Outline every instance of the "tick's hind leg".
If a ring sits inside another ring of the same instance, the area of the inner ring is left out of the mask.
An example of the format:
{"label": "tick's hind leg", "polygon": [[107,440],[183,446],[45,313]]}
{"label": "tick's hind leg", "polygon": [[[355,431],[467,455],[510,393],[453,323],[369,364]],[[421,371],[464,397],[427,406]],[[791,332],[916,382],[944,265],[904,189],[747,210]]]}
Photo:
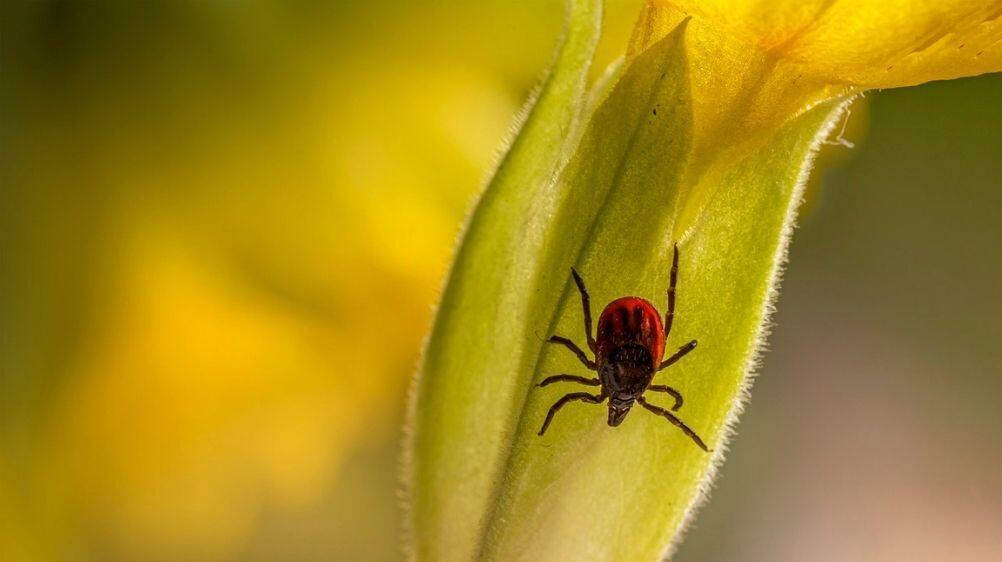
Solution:
{"label": "tick's hind leg", "polygon": [[548,377],[538,384],[539,387],[544,387],[552,383],[564,381],[569,382],[576,382],[591,386],[599,386],[601,382],[597,379],[591,379],[581,376],[566,374],[559,374]]}
{"label": "tick's hind leg", "polygon": [[646,390],[657,392],[663,392],[669,394],[675,399],[675,403],[671,411],[678,411],[683,404],[683,396],[675,389],[666,385],[652,385]]}
{"label": "tick's hind leg", "polygon": [[589,295],[585,287],[583,280],[573,267],[572,270],[572,275],[581,295],[585,331],[588,345],[592,352],[597,352],[597,345],[592,333],[592,322]]}
{"label": "tick's hind leg", "polygon": [[539,437],[543,435],[551,422],[556,412],[567,403],[572,401],[577,400],[595,404],[599,404],[606,399],[605,395],[594,395],[583,393],[575,393],[567,394],[555,403],[549,410],[543,425],[538,433]]}
{"label": "tick's hind leg", "polygon": [[549,338],[548,342],[564,345],[572,351],[586,367],[592,370],[597,370],[596,364],[588,358],[584,351],[579,348],[574,342],[561,336],[554,335]]}
{"label": "tick's hind leg", "polygon": [[681,429],[683,433],[691,439],[704,451],[709,452],[709,450],[701,438],[696,433],[677,417],[670,412],[664,409],[649,403],[641,396],[637,401],[646,409],[669,420],[673,424]]}

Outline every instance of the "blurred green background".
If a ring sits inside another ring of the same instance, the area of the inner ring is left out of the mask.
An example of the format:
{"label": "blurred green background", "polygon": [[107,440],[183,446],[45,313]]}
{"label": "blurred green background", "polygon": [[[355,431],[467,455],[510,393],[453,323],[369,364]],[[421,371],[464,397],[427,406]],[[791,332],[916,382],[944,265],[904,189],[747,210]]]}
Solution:
{"label": "blurred green background", "polygon": [[[548,61],[562,18],[561,1],[286,2],[81,3],[56,1],[6,4],[0,10],[0,159],[0,561],[400,560],[396,470],[405,393],[458,229],[516,112]],[[1002,76],[990,76],[871,94],[854,108],[846,136],[857,148],[826,147],[809,190],[762,372],[717,489],[680,551],[677,560],[1002,560],[1002,421],[997,404],[1002,392],[1002,259]],[[612,1],[599,68],[624,46],[638,2]]]}

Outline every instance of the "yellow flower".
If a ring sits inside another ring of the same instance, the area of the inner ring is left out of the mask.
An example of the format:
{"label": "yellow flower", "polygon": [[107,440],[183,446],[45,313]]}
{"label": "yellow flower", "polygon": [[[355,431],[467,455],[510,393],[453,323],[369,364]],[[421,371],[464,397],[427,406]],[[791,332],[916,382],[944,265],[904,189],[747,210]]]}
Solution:
{"label": "yellow flower", "polygon": [[[719,0],[655,0],[654,6],[692,14],[696,23],[716,26],[748,44],[779,59],[790,61],[825,81],[867,88],[882,88],[914,85],[930,81],[970,76],[1002,70],[1002,1],[926,0],[757,0],[736,2]],[[660,8],[648,13],[655,16]]]}
{"label": "yellow flower", "polygon": [[740,2],[649,0],[636,26],[627,57],[630,62],[685,21],[685,51],[692,116],[694,174],[686,190],[692,190],[675,229],[675,237],[684,237],[693,227],[714,189],[706,186],[718,185],[717,164],[733,161],[768,140],[777,127],[826,100],[852,96],[866,89],[896,87],[1002,70],[1002,2],[936,2],[853,0],[822,0],[766,2],[761,0]]}

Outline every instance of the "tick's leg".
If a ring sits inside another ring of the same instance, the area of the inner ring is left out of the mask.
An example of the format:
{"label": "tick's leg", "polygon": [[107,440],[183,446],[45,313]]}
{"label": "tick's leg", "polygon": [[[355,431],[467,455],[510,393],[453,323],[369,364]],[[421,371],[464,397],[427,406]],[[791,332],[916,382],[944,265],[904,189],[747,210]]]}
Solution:
{"label": "tick's leg", "polygon": [[674,354],[660,364],[658,371],[660,371],[675,363],[697,347],[697,340],[693,340],[683,346]]}
{"label": "tick's leg", "polygon": [[671,411],[678,411],[683,404],[683,396],[675,389],[666,385],[652,385],[646,390],[657,392],[663,392],[669,394],[675,399],[675,403]]}
{"label": "tick's leg", "polygon": [[597,368],[595,362],[588,359],[584,351],[579,348],[573,341],[563,337],[554,335],[549,338],[548,342],[564,345],[577,355],[579,359],[585,366],[591,370],[596,370]]}
{"label": "tick's leg", "polygon": [[544,387],[552,383],[561,381],[576,382],[591,386],[599,386],[601,382],[597,379],[591,379],[579,376],[567,374],[559,374],[548,377],[538,384],[539,387]]}
{"label": "tick's leg", "polygon": [[584,284],[583,280],[573,267],[572,270],[572,275],[581,295],[585,331],[588,345],[592,352],[597,352],[597,347],[596,342],[592,334],[592,322],[589,296]]}
{"label": "tick's leg", "polygon": [[551,422],[556,412],[567,403],[575,400],[579,400],[590,403],[599,404],[605,399],[605,395],[593,395],[586,393],[572,393],[566,395],[559,400],[551,407],[541,428],[537,435],[542,436]]}
{"label": "tick's leg", "polygon": [[681,429],[683,433],[689,437],[704,451],[710,452],[701,438],[690,428],[678,418],[668,411],[664,409],[646,402],[644,398],[640,397],[637,401],[646,409],[669,420],[673,424]]}
{"label": "tick's leg", "polygon": [[667,296],[667,308],[665,316],[664,329],[665,338],[667,338],[671,330],[673,321],[676,297],[676,288],[678,273],[678,269],[679,253],[677,244],[675,244],[673,251],[673,259],[670,274],[670,281]]}

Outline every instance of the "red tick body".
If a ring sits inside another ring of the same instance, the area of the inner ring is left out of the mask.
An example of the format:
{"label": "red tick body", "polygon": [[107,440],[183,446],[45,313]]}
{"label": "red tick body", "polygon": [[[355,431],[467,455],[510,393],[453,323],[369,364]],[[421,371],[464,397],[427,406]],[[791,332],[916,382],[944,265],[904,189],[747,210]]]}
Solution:
{"label": "red tick body", "polygon": [[[599,316],[597,338],[592,338],[590,300],[582,279],[572,268],[572,274],[581,295],[586,336],[590,350],[595,354],[594,362],[570,339],[555,335],[547,341],[563,345],[572,350],[586,367],[597,372],[597,379],[565,374],[552,375],[543,380],[538,386],[546,386],[555,382],[566,381],[602,387],[598,396],[583,392],[567,394],[550,408],[539,435],[543,435],[558,410],[568,402],[577,400],[598,405],[608,399],[608,425],[614,427],[620,425],[635,402],[650,411],[667,419],[704,450],[709,451],[702,439],[673,413],[681,408],[683,401],[682,394],[668,385],[652,385],[656,373],[667,368],[695,349],[697,342],[693,340],[683,346],[667,360],[663,360],[667,338],[670,333],[674,315],[676,286],[678,274],[678,246],[674,250],[668,293],[668,306],[663,324],[657,309],[648,301],[639,297],[621,297],[608,304]],[[648,403],[643,396],[646,391],[663,392],[676,399],[671,411]]]}
{"label": "red tick body", "polygon": [[622,297],[609,303],[599,317],[596,342],[598,347],[596,353],[599,358],[608,356],[618,347],[630,344],[635,344],[648,349],[651,356],[651,368],[656,369],[663,357],[665,346],[665,333],[660,314],[650,302],[640,297]]}

